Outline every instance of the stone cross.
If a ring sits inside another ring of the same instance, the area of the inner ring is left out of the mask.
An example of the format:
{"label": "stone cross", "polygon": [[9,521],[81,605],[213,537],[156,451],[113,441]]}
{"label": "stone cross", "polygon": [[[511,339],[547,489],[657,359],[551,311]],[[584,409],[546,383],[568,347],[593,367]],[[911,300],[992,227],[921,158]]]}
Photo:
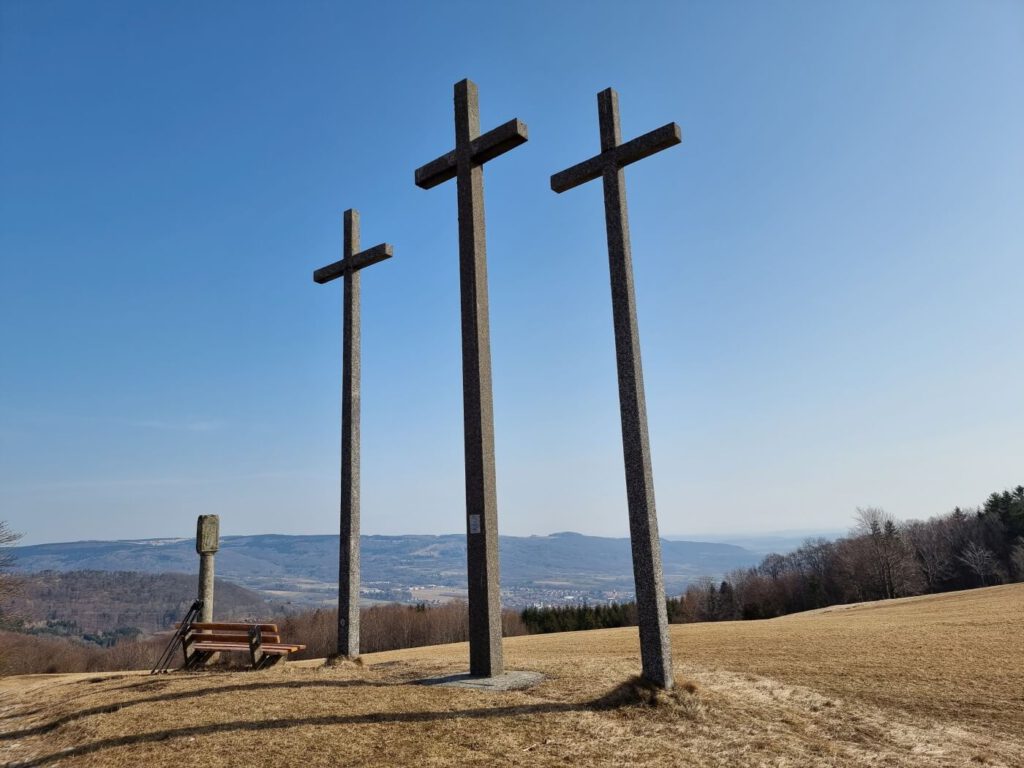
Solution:
{"label": "stone cross", "polygon": [[502,633],[499,582],[498,540],[493,415],[483,183],[483,164],[527,141],[527,127],[516,118],[480,136],[477,86],[467,79],[454,85],[455,149],[415,170],[415,184],[427,190],[455,177],[457,181],[462,328],[465,474],[470,655],[470,675],[489,677],[503,674]]}
{"label": "stone cross", "polygon": [[360,319],[360,269],[392,257],[392,246],[385,243],[360,252],[359,215],[355,209],[350,209],[344,212],[344,234],[343,259],[313,272],[313,280],[321,285],[340,277],[344,277],[343,322],[343,352],[340,528],[339,585],[337,652],[341,656],[352,658],[359,656],[360,608]]}
{"label": "stone cross", "polygon": [[196,550],[200,557],[199,581],[197,598],[202,601],[200,622],[208,623],[213,621],[214,594],[214,556],[219,548],[219,515],[200,515],[197,520]]}
{"label": "stone cross", "polygon": [[674,685],[654,491],[629,236],[624,171],[624,166],[682,142],[679,125],[671,123],[625,143],[621,142],[617,92],[609,88],[598,94],[601,153],[551,177],[551,190],[560,193],[597,178],[603,178],[606,229],[609,257],[620,409],[632,554],[639,624],[643,677],[666,690]]}

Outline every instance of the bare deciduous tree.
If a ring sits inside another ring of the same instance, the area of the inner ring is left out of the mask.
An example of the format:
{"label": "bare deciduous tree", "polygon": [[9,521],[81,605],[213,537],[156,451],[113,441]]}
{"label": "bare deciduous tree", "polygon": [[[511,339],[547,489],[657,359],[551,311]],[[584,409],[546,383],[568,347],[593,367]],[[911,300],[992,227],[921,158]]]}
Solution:
{"label": "bare deciduous tree", "polygon": [[1019,581],[1024,581],[1024,539],[1019,539],[1011,551],[1010,560],[1015,578]]}
{"label": "bare deciduous tree", "polygon": [[870,552],[870,568],[882,597],[891,598],[914,594],[920,591],[920,579],[918,570],[913,562],[911,551],[901,533],[893,516],[879,508],[857,508],[855,532],[866,541]]}
{"label": "bare deciduous tree", "polygon": [[18,582],[11,572],[14,565],[14,558],[9,547],[21,539],[21,534],[12,531],[5,521],[0,520],[0,618],[2,618],[4,604],[17,588]]}
{"label": "bare deciduous tree", "polygon": [[992,551],[977,542],[971,541],[966,545],[959,558],[973,573],[979,577],[982,587],[987,584],[986,577],[995,575],[998,571],[998,562]]}
{"label": "bare deciduous tree", "polygon": [[942,528],[941,522],[933,519],[927,522],[911,521],[903,527],[904,538],[915,558],[928,591],[937,591],[945,580],[951,577],[955,572],[953,557],[948,538]]}

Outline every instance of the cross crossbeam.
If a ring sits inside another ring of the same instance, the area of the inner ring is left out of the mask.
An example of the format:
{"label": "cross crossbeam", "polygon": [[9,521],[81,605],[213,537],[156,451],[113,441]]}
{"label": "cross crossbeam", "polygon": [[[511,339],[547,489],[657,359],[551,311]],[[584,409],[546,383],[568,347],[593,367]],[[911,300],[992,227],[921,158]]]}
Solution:
{"label": "cross crossbeam", "polygon": [[655,498],[638,328],[623,167],[679,143],[682,135],[678,125],[671,123],[623,144],[619,121],[618,96],[612,88],[598,94],[601,154],[551,176],[551,188],[559,193],[600,177],[603,183],[623,449],[631,545],[638,616],[643,677],[667,690],[673,686],[673,672]]}
{"label": "cross crossbeam", "polygon": [[347,273],[356,271],[392,257],[393,249],[390,244],[382,243],[314,271],[313,276],[314,282],[321,284],[327,283]]}
{"label": "cross crossbeam", "polygon": [[[512,119],[504,124],[471,141],[469,154],[473,163],[482,164],[528,141],[528,127],[518,119]],[[417,169],[415,173],[415,183],[419,188],[430,189],[457,176],[458,165],[456,150],[453,150]]]}
{"label": "cross crossbeam", "polygon": [[392,246],[385,243],[360,252],[360,219],[357,210],[348,209],[343,216],[343,259],[313,272],[313,280],[321,285],[340,277],[344,277],[342,375],[342,411],[339,584],[337,651],[340,656],[353,658],[359,655],[360,614],[360,387],[361,358],[360,341],[361,330],[360,270],[393,256]]}
{"label": "cross crossbeam", "polygon": [[498,530],[489,323],[483,184],[483,164],[528,141],[527,126],[515,118],[480,136],[478,87],[467,79],[454,85],[455,149],[415,170],[414,184],[427,190],[453,178],[457,180],[463,376],[468,605],[469,613],[470,674],[489,678],[503,673],[501,610],[499,587]]}
{"label": "cross crossbeam", "polygon": [[606,168],[613,168],[617,170],[680,143],[682,139],[680,127],[674,123],[670,123],[637,138],[609,149],[591,158],[552,176],[550,188],[557,193],[561,193],[602,176]]}

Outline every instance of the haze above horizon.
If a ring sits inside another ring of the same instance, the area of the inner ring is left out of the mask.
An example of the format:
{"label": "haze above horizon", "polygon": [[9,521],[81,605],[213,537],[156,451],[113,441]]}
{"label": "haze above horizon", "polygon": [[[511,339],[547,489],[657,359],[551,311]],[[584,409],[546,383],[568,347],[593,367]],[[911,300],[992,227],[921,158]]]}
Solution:
{"label": "haze above horizon", "polygon": [[462,417],[455,189],[424,192],[413,185],[412,170],[453,147],[452,84],[467,76],[478,82],[484,130],[517,116],[529,125],[530,142],[486,167],[486,195],[500,533],[517,536],[570,530],[618,538],[627,530],[601,190],[595,183],[556,197],[548,176],[598,152],[596,92],[611,85],[620,93],[624,139],[676,120],[684,143],[626,170],[658,511],[663,536],[847,529],[857,506],[880,506],[900,518],[929,517],[1020,483],[1024,456],[1023,355],[1024,211],[1024,5],[1010,2],[813,3],[685,3],[492,6],[484,19],[467,3],[368,6],[322,3],[130,3],[0,3],[0,445],[0,517],[27,535],[22,543],[190,535],[197,514],[220,513],[225,534],[333,532],[338,515],[341,286],[314,286],[311,271],[340,257],[342,210],[361,210],[363,243],[393,242],[396,256],[363,276],[362,523],[366,534],[434,533],[463,530]]}
{"label": "haze above horizon", "polygon": [[[800,530],[748,532],[741,531],[724,534],[709,533],[704,535],[662,534],[662,540],[730,544],[756,552],[769,550],[771,544],[790,546],[794,549],[807,539],[820,537],[832,539],[843,535],[848,531],[836,529],[808,529]],[[40,546],[94,542],[171,542],[192,541],[196,536],[187,532],[180,535],[170,535],[133,538],[109,539],[98,537],[83,539],[56,539],[45,541],[18,542],[15,546]],[[300,534],[283,534],[265,531],[244,533],[235,533],[228,531],[221,536],[221,540],[226,540],[262,536],[337,536],[332,532],[316,532]],[[546,534],[501,534],[502,537],[513,536],[520,538],[544,538],[560,536],[593,536],[597,534],[585,534],[575,531],[554,531]],[[429,536],[440,537],[463,536],[466,532],[452,531],[441,531],[427,534],[361,534],[362,538],[378,536],[398,537],[409,536]],[[603,538],[629,539],[628,534]],[[762,545],[751,547],[746,544]]]}

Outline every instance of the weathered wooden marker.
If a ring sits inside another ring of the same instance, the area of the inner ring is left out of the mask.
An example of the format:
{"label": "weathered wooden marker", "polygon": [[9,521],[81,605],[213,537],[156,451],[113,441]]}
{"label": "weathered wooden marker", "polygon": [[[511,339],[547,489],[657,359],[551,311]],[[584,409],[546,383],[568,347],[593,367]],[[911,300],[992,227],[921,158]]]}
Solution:
{"label": "weathered wooden marker", "polygon": [[598,94],[601,152],[596,156],[552,176],[551,189],[560,193],[597,178],[603,179],[621,420],[633,565],[638,612],[643,677],[666,690],[673,686],[672,662],[656,511],[638,330],[625,187],[624,166],[682,142],[678,124],[671,123],[623,144],[621,138],[617,92],[609,88]]}
{"label": "weathered wooden marker", "polygon": [[467,79],[454,85],[455,129],[455,149],[416,170],[415,184],[426,190],[456,177],[457,181],[462,328],[465,475],[467,528],[470,675],[492,677],[503,673],[494,439],[483,184],[483,164],[527,141],[527,127],[516,118],[480,136],[477,86]]}
{"label": "weathered wooden marker", "polygon": [[197,521],[196,549],[200,557],[198,588],[197,598],[202,601],[199,622],[213,622],[215,572],[214,567],[214,557],[219,548],[219,515],[199,515]]}
{"label": "weathered wooden marker", "polygon": [[360,252],[359,213],[350,208],[344,214],[344,234],[343,259],[313,272],[315,283],[322,284],[344,277],[343,322],[343,354],[341,474],[339,586],[337,654],[352,658],[359,656],[360,610],[360,302],[360,269],[392,257],[392,246],[385,243]]}

